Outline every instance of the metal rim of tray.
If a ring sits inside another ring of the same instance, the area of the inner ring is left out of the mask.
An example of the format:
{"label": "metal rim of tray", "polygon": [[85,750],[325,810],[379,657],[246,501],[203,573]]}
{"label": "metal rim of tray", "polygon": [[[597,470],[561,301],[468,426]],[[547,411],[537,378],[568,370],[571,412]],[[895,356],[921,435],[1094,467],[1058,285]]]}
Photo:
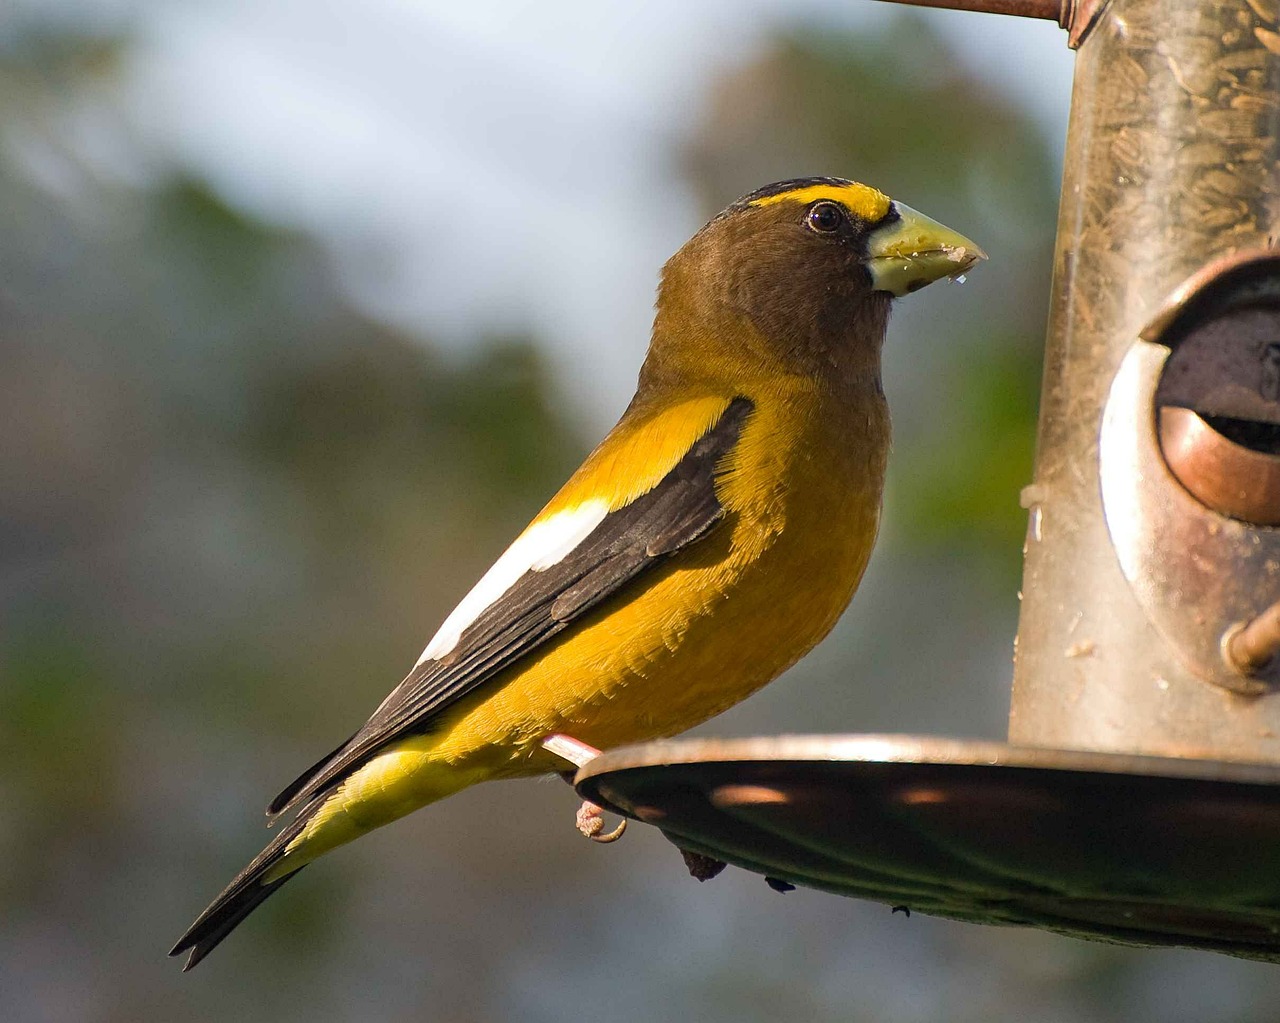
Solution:
{"label": "metal rim of tray", "polygon": [[679,848],[793,884],[969,922],[1035,927],[1083,938],[1133,945],[1191,947],[1280,963],[1280,765],[1055,749],[923,736],[877,734],[671,740],[615,749],[587,763],[574,779],[579,795],[608,809],[657,826]]}

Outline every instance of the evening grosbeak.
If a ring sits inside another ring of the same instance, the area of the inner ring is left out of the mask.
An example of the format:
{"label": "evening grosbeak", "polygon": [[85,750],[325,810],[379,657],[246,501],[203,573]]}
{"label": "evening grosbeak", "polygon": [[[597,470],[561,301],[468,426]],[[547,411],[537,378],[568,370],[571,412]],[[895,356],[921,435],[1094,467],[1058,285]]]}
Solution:
{"label": "evening grosbeak", "polygon": [[663,268],[651,341],[634,397],[618,424],[442,624],[409,674],[352,736],[291,783],[268,807],[271,816],[299,807],[295,816],[197,919],[170,953],[190,952],[186,969],[198,962],[261,902],[316,857],[410,812],[481,781],[564,771],[578,751],[671,736],[722,712],[777,676],[829,633],[860,581],[876,536],[890,431],[879,366],[891,299],[966,270],[985,255],[974,243],[867,186],[836,178],[808,178],[769,184],[734,203],[703,227]]}

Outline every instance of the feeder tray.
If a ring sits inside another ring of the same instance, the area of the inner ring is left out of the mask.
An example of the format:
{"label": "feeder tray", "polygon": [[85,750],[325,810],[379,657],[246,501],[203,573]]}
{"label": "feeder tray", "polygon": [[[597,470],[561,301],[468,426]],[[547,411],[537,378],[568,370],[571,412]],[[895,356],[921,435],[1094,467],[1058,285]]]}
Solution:
{"label": "feeder tray", "polygon": [[1032,926],[1078,937],[1132,945],[1190,947],[1280,963],[1280,766],[1049,749],[932,737],[856,735],[667,741],[611,750],[585,765],[574,780],[579,795],[616,813],[656,826],[677,846],[794,884],[967,922]]}

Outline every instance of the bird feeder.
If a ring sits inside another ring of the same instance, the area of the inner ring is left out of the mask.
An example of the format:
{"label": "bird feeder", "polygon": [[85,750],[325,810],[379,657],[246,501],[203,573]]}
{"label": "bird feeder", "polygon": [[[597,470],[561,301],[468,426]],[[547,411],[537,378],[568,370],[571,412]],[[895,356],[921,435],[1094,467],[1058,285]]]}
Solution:
{"label": "bird feeder", "polygon": [[907,0],[928,5],[1057,19],[1077,53],[1059,220],[1034,480],[1021,494],[1028,523],[1008,744],[905,736],[848,736],[669,741],[615,750],[586,763],[575,779],[583,798],[660,828],[683,850],[787,882],[968,921],[1035,926],[1082,937],[1142,945],[1179,945],[1280,962],[1280,374],[1280,93],[1280,3],[1268,0]]}

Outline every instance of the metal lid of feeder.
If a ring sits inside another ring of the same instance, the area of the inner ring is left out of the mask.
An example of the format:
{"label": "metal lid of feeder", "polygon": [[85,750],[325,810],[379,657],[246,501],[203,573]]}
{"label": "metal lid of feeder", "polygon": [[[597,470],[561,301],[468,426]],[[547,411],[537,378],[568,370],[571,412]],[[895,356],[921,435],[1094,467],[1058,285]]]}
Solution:
{"label": "metal lid of feeder", "polygon": [[623,748],[602,755],[581,768],[574,783],[580,795],[608,809],[656,826],[679,847],[790,883],[939,916],[981,923],[1034,926],[1070,935],[1127,944],[1187,946],[1280,963],[1280,765],[1098,753],[919,736],[852,735],[668,741]]}

